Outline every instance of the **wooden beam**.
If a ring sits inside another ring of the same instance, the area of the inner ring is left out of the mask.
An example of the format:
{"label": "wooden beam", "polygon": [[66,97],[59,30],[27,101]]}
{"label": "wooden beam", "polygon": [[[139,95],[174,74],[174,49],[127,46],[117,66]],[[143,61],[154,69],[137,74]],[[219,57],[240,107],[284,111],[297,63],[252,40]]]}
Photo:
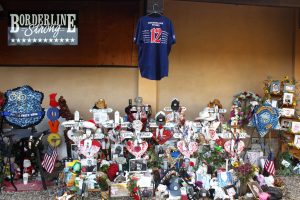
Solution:
{"label": "wooden beam", "polygon": [[260,6],[266,6],[279,7],[283,7],[300,8],[300,1],[298,0],[178,0],[181,1],[188,1],[197,2],[216,3],[230,4],[241,5]]}

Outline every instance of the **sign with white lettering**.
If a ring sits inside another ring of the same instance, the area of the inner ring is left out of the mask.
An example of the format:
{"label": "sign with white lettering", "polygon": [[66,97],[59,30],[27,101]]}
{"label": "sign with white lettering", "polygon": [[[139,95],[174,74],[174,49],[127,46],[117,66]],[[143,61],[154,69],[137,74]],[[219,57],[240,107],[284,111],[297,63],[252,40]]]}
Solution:
{"label": "sign with white lettering", "polygon": [[41,45],[78,45],[78,14],[75,12],[51,12],[47,13],[17,12],[10,12],[8,18],[8,46],[18,46]]}

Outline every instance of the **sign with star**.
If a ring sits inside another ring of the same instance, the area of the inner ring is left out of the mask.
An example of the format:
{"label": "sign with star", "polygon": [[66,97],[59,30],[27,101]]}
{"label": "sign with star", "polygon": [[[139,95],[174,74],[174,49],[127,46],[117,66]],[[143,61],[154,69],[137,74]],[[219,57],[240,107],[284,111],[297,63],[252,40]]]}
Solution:
{"label": "sign with star", "polygon": [[10,12],[8,16],[8,46],[14,46],[51,45],[78,45],[78,12],[50,12],[44,13],[22,12]]}

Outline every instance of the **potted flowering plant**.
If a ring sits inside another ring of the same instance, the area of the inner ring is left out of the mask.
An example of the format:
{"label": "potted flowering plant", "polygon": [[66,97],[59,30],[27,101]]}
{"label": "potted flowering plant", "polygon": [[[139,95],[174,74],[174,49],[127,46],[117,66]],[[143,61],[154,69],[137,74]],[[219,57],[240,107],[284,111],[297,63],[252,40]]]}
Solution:
{"label": "potted flowering plant", "polygon": [[253,178],[254,174],[255,170],[256,172],[256,167],[252,165],[249,163],[240,163],[236,162],[233,164],[233,168],[240,182],[240,190],[239,188],[240,195],[244,195],[247,191],[247,182],[251,179],[249,178]]}

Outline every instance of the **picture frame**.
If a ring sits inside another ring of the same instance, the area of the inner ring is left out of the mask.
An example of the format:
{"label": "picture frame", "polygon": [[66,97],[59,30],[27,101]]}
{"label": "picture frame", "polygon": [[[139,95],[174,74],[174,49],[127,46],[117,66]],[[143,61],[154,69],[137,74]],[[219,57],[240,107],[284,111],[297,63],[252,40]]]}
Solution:
{"label": "picture frame", "polygon": [[279,94],[281,90],[281,85],[280,81],[272,81],[270,87],[270,93],[273,94]]}
{"label": "picture frame", "polygon": [[291,125],[291,131],[294,133],[300,133],[300,122],[293,121]]}
{"label": "picture frame", "polygon": [[124,153],[124,145],[122,144],[112,144],[111,147],[111,157],[114,161],[117,157],[123,157]]}
{"label": "picture frame", "polygon": [[144,159],[132,159],[130,160],[129,161],[129,172],[146,172],[147,170],[147,161]]}
{"label": "picture frame", "polygon": [[231,198],[235,196],[237,193],[237,191],[235,187],[233,186],[235,185],[228,185],[230,186],[223,187],[223,189],[226,194],[227,195]]}
{"label": "picture frame", "polygon": [[85,173],[96,173],[97,171],[97,160],[93,158],[85,158],[87,159],[83,159],[81,160],[82,172]]}
{"label": "picture frame", "polygon": [[278,108],[278,100],[273,99],[271,102],[271,106],[275,108]]}
{"label": "picture frame", "polygon": [[218,172],[217,177],[219,186],[221,187],[225,187],[233,184],[233,178],[231,173],[229,172]]}
{"label": "picture frame", "polygon": [[281,130],[282,130],[286,131],[290,129],[292,125],[292,121],[293,120],[289,119],[282,118],[280,122]]}
{"label": "picture frame", "polygon": [[287,117],[293,117],[295,113],[295,109],[291,108],[282,108],[281,112],[282,116]]}
{"label": "picture frame", "polygon": [[72,159],[75,159],[73,160],[78,159],[80,158],[79,153],[78,145],[76,144],[71,144],[71,155]]}
{"label": "picture frame", "polygon": [[165,149],[163,145],[156,145],[155,147],[155,151],[158,155],[160,157],[164,156],[165,150]]}
{"label": "picture frame", "polygon": [[112,183],[110,189],[110,197],[113,198],[125,197],[129,197],[130,195],[129,191],[127,187],[127,183]]}
{"label": "picture frame", "polygon": [[154,191],[153,187],[141,187],[139,191],[142,198],[152,198],[154,195]]}
{"label": "picture frame", "polygon": [[295,91],[295,85],[294,84],[290,84],[286,83],[285,85],[284,83],[284,88],[283,92],[285,92],[294,93]]}
{"label": "picture frame", "polygon": [[283,98],[283,104],[286,105],[292,105],[293,103],[293,98],[294,94],[292,93],[284,93]]}
{"label": "picture frame", "polygon": [[259,193],[262,192],[263,192],[263,191],[260,186],[258,182],[254,181],[252,181],[247,184],[248,186],[255,198],[258,198],[259,197]]}
{"label": "picture frame", "polygon": [[297,146],[295,147],[300,148],[300,135],[295,135],[294,140],[294,146]]}

